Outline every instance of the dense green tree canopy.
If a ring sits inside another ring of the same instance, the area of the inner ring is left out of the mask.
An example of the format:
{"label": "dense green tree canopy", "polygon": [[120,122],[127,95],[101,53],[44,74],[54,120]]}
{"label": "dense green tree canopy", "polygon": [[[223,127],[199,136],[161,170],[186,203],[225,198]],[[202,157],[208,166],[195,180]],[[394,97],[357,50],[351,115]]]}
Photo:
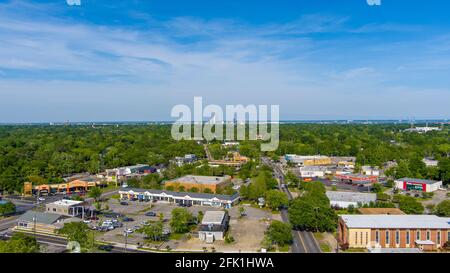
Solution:
{"label": "dense green tree canopy", "polygon": [[171,211],[172,217],[170,222],[170,226],[172,230],[172,232],[177,233],[184,233],[188,232],[193,221],[193,216],[187,209],[181,208],[176,208]]}
{"label": "dense green tree canopy", "polygon": [[0,239],[0,253],[35,253],[39,252],[39,245],[34,237],[21,233],[14,233],[11,239],[7,241],[1,241]]}
{"label": "dense green tree canopy", "polygon": [[292,232],[290,224],[279,221],[273,220],[275,221],[272,221],[267,231],[267,235],[272,244],[276,244],[280,246],[283,246],[292,242]]}

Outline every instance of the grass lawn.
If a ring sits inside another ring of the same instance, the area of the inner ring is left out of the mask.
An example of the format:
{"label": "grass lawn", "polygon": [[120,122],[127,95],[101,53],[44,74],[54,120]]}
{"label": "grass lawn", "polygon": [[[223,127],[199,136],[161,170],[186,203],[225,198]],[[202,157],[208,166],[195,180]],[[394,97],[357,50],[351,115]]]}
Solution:
{"label": "grass lawn", "polygon": [[315,238],[318,240],[322,240],[323,238],[323,234],[319,232],[314,232],[316,233],[313,233]]}
{"label": "grass lawn", "polygon": [[355,248],[352,248],[348,249],[344,251],[341,252],[348,253],[363,253],[367,252],[366,249]]}
{"label": "grass lawn", "polygon": [[178,233],[172,233],[171,235],[170,233],[169,239],[172,240],[181,240],[185,235],[186,234]]}
{"label": "grass lawn", "polygon": [[320,248],[322,252],[331,252],[331,248],[328,244],[324,243],[320,243]]}

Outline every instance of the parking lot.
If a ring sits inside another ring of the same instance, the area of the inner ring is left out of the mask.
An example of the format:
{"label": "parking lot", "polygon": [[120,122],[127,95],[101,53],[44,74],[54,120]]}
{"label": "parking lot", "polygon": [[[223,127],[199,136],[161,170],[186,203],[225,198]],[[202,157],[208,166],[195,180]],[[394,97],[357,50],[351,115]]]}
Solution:
{"label": "parking lot", "polygon": [[[273,219],[280,220],[280,214],[273,214],[269,211],[245,205],[245,216],[241,218],[238,205],[229,210],[230,220],[230,234],[236,241],[231,244],[226,244],[222,241],[217,241],[213,244],[207,244],[202,242],[198,239],[195,231],[189,236],[184,236],[161,243],[157,245],[154,244],[146,246],[157,247],[162,250],[168,249],[179,251],[203,251],[205,248],[209,250],[213,248],[217,251],[231,251],[254,252],[260,250],[263,237],[270,220]],[[144,235],[134,231],[143,227],[145,221],[158,221],[161,213],[163,214],[164,226],[165,230],[170,230],[169,224],[172,210],[177,207],[177,205],[160,202],[155,203],[149,202],[127,201],[128,205],[121,205],[118,199],[109,199],[107,202],[110,210],[132,219],[132,221],[122,222],[123,226],[104,232],[98,232],[97,239],[105,241],[124,244],[145,245]],[[196,217],[201,210],[202,212],[219,210],[221,209],[207,206],[192,206],[186,208]],[[91,223],[91,225],[98,225],[108,218],[100,215],[99,220]],[[127,237],[123,236],[126,229],[134,230]],[[157,216],[146,216],[145,214],[151,211]]]}

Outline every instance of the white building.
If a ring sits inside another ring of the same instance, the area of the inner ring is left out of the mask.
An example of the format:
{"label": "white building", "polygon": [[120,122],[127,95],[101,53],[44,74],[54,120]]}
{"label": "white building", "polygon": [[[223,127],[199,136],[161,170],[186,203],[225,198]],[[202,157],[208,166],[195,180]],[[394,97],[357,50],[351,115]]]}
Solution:
{"label": "white building", "polygon": [[55,202],[46,204],[46,207],[45,212],[55,214],[67,216],[74,217],[81,215],[83,216],[84,212],[84,201],[67,200],[63,199]]}
{"label": "white building", "polygon": [[367,166],[362,166],[361,169],[361,171],[363,175],[374,176],[378,176],[380,175],[380,171],[377,167]]}
{"label": "white building", "polygon": [[426,166],[427,167],[437,167],[439,162],[437,162],[439,161],[432,158],[425,158],[422,160]]}
{"label": "white building", "polygon": [[403,178],[395,180],[395,187],[400,190],[409,191],[411,190],[416,191],[429,192],[433,192],[437,190],[444,189],[442,181],[427,180],[423,179],[409,178]]}
{"label": "white building", "polygon": [[419,127],[411,128],[404,130],[407,132],[412,132],[423,133],[427,133],[433,131],[441,131],[441,128],[437,127],[432,127],[426,126],[424,127]]}
{"label": "white building", "polygon": [[199,239],[208,243],[212,243],[216,240],[224,240],[224,235],[228,228],[228,221],[229,217],[225,211],[206,211],[202,220],[201,224],[199,228]]}
{"label": "white building", "polygon": [[302,178],[322,178],[325,176],[327,169],[323,167],[317,166],[305,166],[299,168],[300,174]]}
{"label": "white building", "polygon": [[236,204],[240,201],[240,195],[237,193],[233,195],[210,194],[206,193],[180,192],[175,192],[163,190],[147,189],[126,188],[119,190],[119,192],[121,199],[150,201],[153,201],[178,204],[195,205],[206,206],[229,208]]}
{"label": "white building", "polygon": [[348,208],[352,204],[355,208],[361,205],[368,204],[376,201],[377,197],[375,193],[367,193],[351,192],[331,191],[327,191],[326,194],[330,201],[330,205],[333,207],[344,208]]}

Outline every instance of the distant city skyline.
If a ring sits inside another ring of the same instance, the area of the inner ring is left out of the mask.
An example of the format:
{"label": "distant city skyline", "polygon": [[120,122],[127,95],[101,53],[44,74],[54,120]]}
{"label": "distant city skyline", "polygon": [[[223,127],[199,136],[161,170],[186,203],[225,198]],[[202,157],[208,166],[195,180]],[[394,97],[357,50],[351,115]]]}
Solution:
{"label": "distant city skyline", "polygon": [[104,1],[82,0],[71,6],[64,0],[7,0],[0,3],[0,123],[131,121],[171,121],[170,110],[176,104],[192,104],[193,96],[202,96],[207,104],[225,105],[230,104],[280,104],[280,120],[369,120],[450,119],[450,19],[448,15],[450,4],[445,1],[406,1],[383,0],[381,6],[369,6],[365,0],[331,1],[284,0],[278,1],[235,0],[223,1]]}

